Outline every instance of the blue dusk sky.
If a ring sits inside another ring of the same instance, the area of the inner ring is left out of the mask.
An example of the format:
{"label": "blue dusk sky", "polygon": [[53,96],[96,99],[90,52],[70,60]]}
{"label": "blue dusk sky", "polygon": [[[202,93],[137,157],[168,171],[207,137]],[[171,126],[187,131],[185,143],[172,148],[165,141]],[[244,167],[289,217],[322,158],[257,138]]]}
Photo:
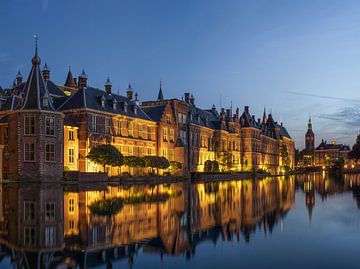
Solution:
{"label": "blue dusk sky", "polygon": [[281,117],[290,134],[296,139],[297,147],[303,147],[309,112],[312,116],[317,145],[323,139],[353,144],[360,128],[360,1],[343,0],[331,1],[304,0],[300,1],[278,0],[267,1],[163,0],[96,1],[84,0],[0,0],[0,85],[4,88],[10,86],[19,68],[26,78],[31,67],[30,61],[34,51],[34,33],[39,33],[39,53],[43,63],[47,62],[52,72],[51,79],[58,83],[64,83],[69,64],[75,76],[79,74],[83,67],[88,75],[90,85],[102,88],[108,75],[113,84],[113,88],[123,94],[129,82],[142,100],[156,99],[160,78],[163,82],[165,98],[181,97],[184,92],[189,91],[194,94],[197,105],[202,108],[210,108],[214,103],[219,109],[220,99],[224,107],[239,106],[242,113],[244,105],[249,105],[251,112],[260,118],[264,108],[271,110],[275,119],[279,121]]}

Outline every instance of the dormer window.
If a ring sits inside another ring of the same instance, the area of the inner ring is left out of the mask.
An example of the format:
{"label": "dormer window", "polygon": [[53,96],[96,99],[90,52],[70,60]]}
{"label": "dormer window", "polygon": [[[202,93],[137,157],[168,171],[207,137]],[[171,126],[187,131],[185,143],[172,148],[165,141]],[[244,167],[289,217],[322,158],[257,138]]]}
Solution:
{"label": "dormer window", "polygon": [[128,105],[125,101],[124,104],[124,110],[126,114],[128,110]]}
{"label": "dormer window", "polygon": [[137,112],[137,108],[138,107],[134,106],[134,113],[136,116]]}
{"label": "dormer window", "polygon": [[105,107],[105,99],[103,95],[101,98],[101,106],[104,107]]}
{"label": "dormer window", "polygon": [[113,104],[113,109],[116,110],[117,110],[117,100],[115,99],[114,98],[113,102],[112,106]]}

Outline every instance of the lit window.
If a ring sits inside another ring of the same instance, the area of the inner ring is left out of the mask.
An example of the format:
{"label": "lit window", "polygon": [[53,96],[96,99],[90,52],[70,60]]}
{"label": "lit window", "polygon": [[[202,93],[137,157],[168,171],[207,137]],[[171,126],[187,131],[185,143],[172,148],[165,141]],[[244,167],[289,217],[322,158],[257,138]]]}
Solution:
{"label": "lit window", "polygon": [[119,118],[118,123],[118,128],[117,132],[119,136],[121,136],[122,126],[122,122]]}
{"label": "lit window", "polygon": [[31,135],[35,134],[35,120],[34,116],[25,116],[24,119],[24,134],[27,135]]}
{"label": "lit window", "polygon": [[105,120],[105,134],[110,134],[111,126],[111,119],[110,117],[106,117]]}
{"label": "lit window", "polygon": [[72,231],[75,227],[75,224],[74,220],[70,220],[69,223],[69,227]]}
{"label": "lit window", "polygon": [[68,208],[69,212],[69,213],[73,213],[75,210],[75,202],[74,198],[70,198],[69,201],[69,210]]}
{"label": "lit window", "polygon": [[173,142],[174,140],[174,129],[170,129],[170,141]]}
{"label": "lit window", "polygon": [[167,128],[163,128],[163,141],[167,141]]}
{"label": "lit window", "polygon": [[128,136],[133,136],[133,126],[132,122],[128,122]]}
{"label": "lit window", "polygon": [[74,131],[73,130],[69,130],[68,135],[68,139],[70,140],[74,140]]}
{"label": "lit window", "polygon": [[31,221],[35,219],[35,203],[33,202],[24,202],[24,220],[27,221]]}
{"label": "lit window", "polygon": [[167,156],[167,148],[162,148],[162,156],[166,158]]}
{"label": "lit window", "polygon": [[142,138],[142,125],[140,124],[138,124],[138,137]]}
{"label": "lit window", "polygon": [[48,221],[54,221],[55,219],[55,203],[53,202],[47,202],[49,203],[45,203],[45,219]]}
{"label": "lit window", "polygon": [[31,142],[25,142],[24,145],[24,161],[34,161],[35,159],[35,144]]}
{"label": "lit window", "polygon": [[45,120],[45,127],[46,135],[50,136],[54,136],[55,132],[55,118],[53,117],[46,117]]}
{"label": "lit window", "polygon": [[151,128],[149,125],[147,129],[148,134],[148,138],[150,141],[151,137]]}
{"label": "lit window", "polygon": [[70,163],[74,163],[74,149],[73,148],[69,148],[68,151],[68,162]]}
{"label": "lit window", "polygon": [[168,114],[166,116],[166,122],[169,124],[171,124],[171,116],[172,115]]}
{"label": "lit window", "polygon": [[45,154],[45,161],[50,162],[54,162],[55,160],[55,144],[53,143],[48,143],[50,144],[46,144],[45,149],[46,149]]}

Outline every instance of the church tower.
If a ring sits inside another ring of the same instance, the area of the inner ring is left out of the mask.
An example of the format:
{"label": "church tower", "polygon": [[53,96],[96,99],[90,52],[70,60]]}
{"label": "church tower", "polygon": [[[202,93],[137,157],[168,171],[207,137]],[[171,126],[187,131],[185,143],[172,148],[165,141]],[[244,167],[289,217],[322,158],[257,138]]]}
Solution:
{"label": "church tower", "polygon": [[311,152],[313,151],[315,147],[314,148],[315,142],[315,136],[312,130],[312,127],[311,116],[309,116],[308,127],[308,129],[305,135],[305,149],[307,152]]}

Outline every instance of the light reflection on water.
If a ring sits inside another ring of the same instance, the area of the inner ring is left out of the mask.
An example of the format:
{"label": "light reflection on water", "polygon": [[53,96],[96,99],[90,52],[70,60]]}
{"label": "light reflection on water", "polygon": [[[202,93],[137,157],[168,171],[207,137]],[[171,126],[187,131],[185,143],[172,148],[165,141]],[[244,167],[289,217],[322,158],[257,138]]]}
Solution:
{"label": "light reflection on water", "polygon": [[312,174],[286,178],[269,178],[262,180],[248,180],[190,184],[182,183],[151,185],[73,185],[65,186],[54,184],[31,185],[10,183],[1,185],[2,205],[0,209],[0,241],[1,245],[0,268],[52,268],[68,266],[82,268],[114,268],[118,267],[147,268],[240,268],[264,268],[269,266],[280,268],[356,268],[360,260],[357,251],[360,238],[360,175],[351,175],[337,179],[324,174]]}

